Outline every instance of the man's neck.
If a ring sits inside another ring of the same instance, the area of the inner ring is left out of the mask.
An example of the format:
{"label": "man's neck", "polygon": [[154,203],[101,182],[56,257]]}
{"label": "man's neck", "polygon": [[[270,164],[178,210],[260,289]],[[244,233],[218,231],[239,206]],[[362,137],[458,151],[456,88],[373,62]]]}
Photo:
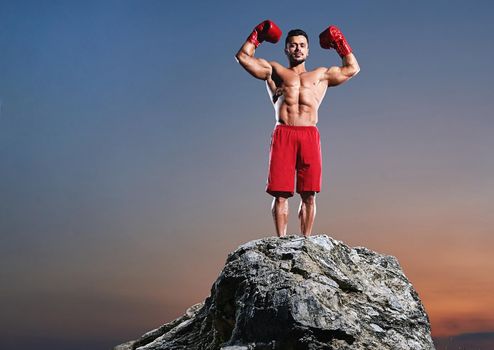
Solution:
{"label": "man's neck", "polygon": [[294,73],[299,74],[306,72],[305,66],[305,62],[301,62],[303,63],[294,63],[296,64],[291,63],[289,69],[293,71]]}

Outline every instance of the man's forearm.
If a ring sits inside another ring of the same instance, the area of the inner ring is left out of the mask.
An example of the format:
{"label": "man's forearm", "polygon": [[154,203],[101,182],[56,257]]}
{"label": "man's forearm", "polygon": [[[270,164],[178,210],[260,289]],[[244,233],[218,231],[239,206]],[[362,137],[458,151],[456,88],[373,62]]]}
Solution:
{"label": "man's forearm", "polygon": [[235,57],[240,64],[245,61],[245,59],[251,58],[254,57],[255,49],[255,45],[248,41],[246,41],[237,53]]}
{"label": "man's forearm", "polygon": [[342,66],[341,68],[343,73],[346,75],[352,76],[357,74],[360,70],[360,68],[356,58],[354,54],[350,53],[342,58]]}
{"label": "man's forearm", "polygon": [[265,20],[256,26],[245,42],[241,48],[237,53],[235,57],[240,64],[245,67],[254,56],[255,50],[263,41],[267,41],[273,43],[278,42],[282,34],[282,33],[278,26],[273,22],[269,20]]}
{"label": "man's forearm", "polygon": [[352,77],[357,74],[360,70],[360,66],[358,64],[357,59],[353,53],[351,53],[342,58],[342,66],[340,67],[341,71],[342,74],[348,77]]}

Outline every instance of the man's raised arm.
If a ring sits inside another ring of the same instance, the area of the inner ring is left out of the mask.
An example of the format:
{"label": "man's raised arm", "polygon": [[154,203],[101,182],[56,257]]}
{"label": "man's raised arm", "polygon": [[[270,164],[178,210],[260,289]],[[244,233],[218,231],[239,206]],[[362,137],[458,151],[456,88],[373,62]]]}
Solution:
{"label": "man's raised arm", "polygon": [[254,28],[252,32],[236,55],[237,60],[247,72],[256,78],[266,80],[271,76],[272,71],[272,67],[269,62],[263,59],[254,57],[255,50],[264,40],[273,43],[278,42],[282,34],[282,33],[278,26],[273,22],[269,20],[265,20]]}
{"label": "man's raised arm", "polygon": [[324,49],[335,49],[342,59],[342,67],[329,67],[325,73],[325,78],[328,82],[328,86],[335,86],[345,82],[357,74],[360,70],[356,57],[354,55],[350,46],[340,30],[335,26],[333,25],[329,27],[319,35],[320,45]]}

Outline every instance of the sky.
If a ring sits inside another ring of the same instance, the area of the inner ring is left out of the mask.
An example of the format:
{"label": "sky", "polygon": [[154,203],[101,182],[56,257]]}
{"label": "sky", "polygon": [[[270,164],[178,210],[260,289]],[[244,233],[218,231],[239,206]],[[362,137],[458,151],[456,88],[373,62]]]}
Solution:
{"label": "sky", "polygon": [[[319,48],[317,35],[331,24],[337,25],[347,37],[362,70],[344,85],[329,89],[318,113],[323,155],[323,187],[318,196],[314,234],[326,234],[351,246],[364,246],[381,253],[396,256],[426,307],[435,337],[494,332],[494,261],[493,257],[494,149],[493,39],[492,3],[487,1],[256,1],[245,3],[229,1],[24,1],[0,1],[0,337],[7,349],[107,349],[177,318],[190,306],[206,298],[230,251],[250,240],[275,235],[270,211],[271,199],[265,192],[270,136],[276,122],[264,82],[250,77],[233,58],[251,31],[262,20],[271,19],[285,32],[302,27],[310,36],[308,69],[342,64],[337,53]],[[261,44],[255,55],[286,64],[282,44]],[[291,198],[288,233],[299,233],[296,211],[300,200]]]}

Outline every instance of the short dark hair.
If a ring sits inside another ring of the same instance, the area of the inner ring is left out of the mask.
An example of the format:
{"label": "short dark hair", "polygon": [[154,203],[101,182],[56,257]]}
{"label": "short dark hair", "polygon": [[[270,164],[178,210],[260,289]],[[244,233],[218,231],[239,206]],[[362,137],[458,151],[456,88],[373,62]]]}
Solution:
{"label": "short dark hair", "polygon": [[308,36],[305,31],[304,31],[300,29],[292,29],[294,30],[290,30],[287,35],[285,41],[285,47],[287,43],[289,38],[295,36],[303,36],[307,39],[307,43],[309,43],[309,39]]}

